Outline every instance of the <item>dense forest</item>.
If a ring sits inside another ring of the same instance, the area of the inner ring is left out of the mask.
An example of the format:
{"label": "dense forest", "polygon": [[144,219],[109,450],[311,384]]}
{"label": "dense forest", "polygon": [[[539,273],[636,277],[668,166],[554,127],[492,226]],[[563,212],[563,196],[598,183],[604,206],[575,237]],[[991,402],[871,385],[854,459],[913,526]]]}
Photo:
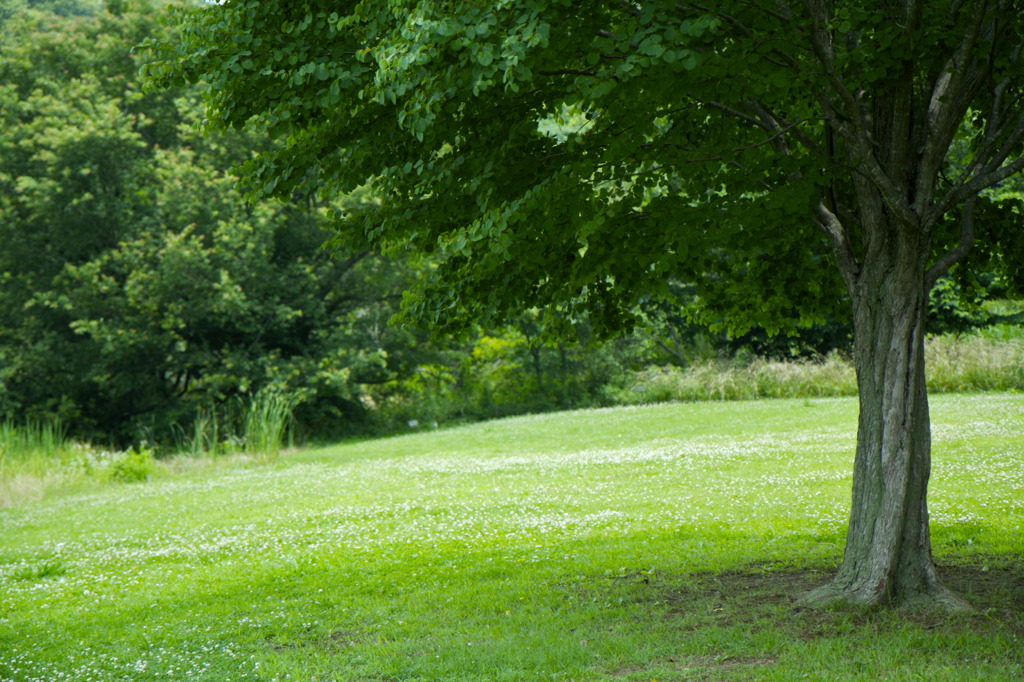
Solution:
{"label": "dense forest", "polygon": [[[0,418],[17,423],[56,418],[77,438],[124,444],[143,441],[174,447],[175,440],[213,423],[229,439],[246,410],[273,396],[294,411],[294,433],[301,439],[325,439],[507,414],[613,403],[645,367],[685,366],[722,357],[812,359],[849,351],[850,325],[840,316],[793,336],[771,337],[758,328],[739,338],[697,326],[685,315],[692,288],[674,281],[675,302],[637,300],[640,326],[619,339],[593,339],[587,320],[525,310],[507,327],[471,329],[460,338],[437,338],[430,329],[392,326],[407,284],[437,265],[422,256],[330,251],[326,219],[338,215],[356,218],[382,205],[370,186],[350,196],[320,197],[295,193],[289,202],[249,202],[231,168],[275,142],[203,129],[200,85],[146,92],[137,73],[147,56],[135,47],[148,39],[173,40],[162,18],[164,3],[120,0],[0,0],[0,282]],[[944,281],[933,295],[932,332],[958,332],[996,322],[1021,322],[1015,308],[985,308],[980,301],[1006,296],[997,278]],[[1020,181],[1005,183],[998,191],[1020,193]]]}

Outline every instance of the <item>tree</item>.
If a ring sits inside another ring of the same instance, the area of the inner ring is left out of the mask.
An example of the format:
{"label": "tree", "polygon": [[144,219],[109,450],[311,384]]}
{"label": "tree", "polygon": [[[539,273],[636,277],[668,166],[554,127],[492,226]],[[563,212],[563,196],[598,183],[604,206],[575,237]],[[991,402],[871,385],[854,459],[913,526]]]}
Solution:
{"label": "tree", "polygon": [[30,416],[48,412],[78,419],[69,381],[77,369],[92,363],[91,353],[75,340],[64,313],[37,304],[34,298],[48,289],[65,264],[85,262],[129,232],[134,222],[145,222],[148,210],[139,197],[148,174],[144,170],[146,124],[132,107],[141,101],[170,99],[170,92],[152,96],[128,92],[124,81],[125,46],[148,36],[146,17],[116,24],[102,19],[63,18],[43,12],[30,11],[12,18],[0,30],[0,116],[6,133],[0,141],[0,267],[0,355],[4,366],[0,396],[4,415]]}
{"label": "tree", "polygon": [[0,419],[22,420],[53,416],[63,420],[74,437],[124,443],[146,439],[165,444],[211,414],[229,415],[267,386],[302,398],[295,424],[303,435],[335,436],[366,428],[361,399],[365,383],[410,374],[422,352],[411,333],[368,322],[371,317],[390,317],[412,268],[404,261],[385,262],[369,249],[336,261],[318,249],[324,238],[323,214],[340,208],[355,216],[377,205],[365,191],[322,206],[305,194],[255,207],[246,204],[225,169],[268,144],[234,131],[202,137],[195,130],[201,110],[195,88],[141,93],[132,45],[165,31],[151,6],[135,4],[120,11],[69,17],[31,9],[0,24],[0,180]]}
{"label": "tree", "polygon": [[[220,6],[178,11],[182,40],[159,46],[148,73],[157,84],[206,81],[208,113],[215,125],[245,127],[282,139],[285,143],[240,168],[254,198],[313,188],[328,196],[372,182],[384,206],[358,221],[338,220],[336,242],[357,249],[370,245],[440,254],[437,270],[407,299],[404,315],[448,329],[538,306],[559,309],[566,320],[585,311],[603,332],[628,329],[637,297],[663,295],[671,279],[697,284],[697,302],[688,315],[739,333],[755,323],[776,332],[820,321],[846,293],[851,309],[860,401],[851,513],[844,560],[835,577],[807,601],[964,605],[940,583],[932,557],[926,500],[931,445],[922,349],[928,291],[976,242],[993,255],[1021,252],[1020,203],[984,191],[1022,171],[1024,5],[1010,0],[781,0],[771,3],[730,0],[579,3],[563,0],[367,0],[347,3],[231,0]],[[1007,258],[1008,276],[1019,284],[1023,272]]]}

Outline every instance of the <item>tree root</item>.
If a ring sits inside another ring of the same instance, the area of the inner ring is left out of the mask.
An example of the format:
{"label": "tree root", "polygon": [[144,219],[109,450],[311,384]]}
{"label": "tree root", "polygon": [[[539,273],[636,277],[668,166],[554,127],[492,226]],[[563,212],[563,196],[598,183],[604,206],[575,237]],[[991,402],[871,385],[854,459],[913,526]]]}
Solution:
{"label": "tree root", "polygon": [[948,613],[969,613],[974,611],[973,607],[962,597],[938,582],[934,582],[921,589],[915,590],[902,590],[892,594],[884,590],[865,590],[863,586],[852,585],[835,578],[827,583],[804,594],[797,598],[797,605],[804,607],[822,609],[850,606],[870,606],[891,607],[911,611],[940,611]]}

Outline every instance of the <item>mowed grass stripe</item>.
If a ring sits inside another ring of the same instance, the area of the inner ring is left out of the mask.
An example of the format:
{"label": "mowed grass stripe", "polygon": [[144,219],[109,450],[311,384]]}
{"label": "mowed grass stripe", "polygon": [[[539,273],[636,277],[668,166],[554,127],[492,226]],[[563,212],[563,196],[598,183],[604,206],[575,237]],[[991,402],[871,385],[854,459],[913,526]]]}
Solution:
{"label": "mowed grass stripe", "polygon": [[821,679],[1019,679],[1022,673],[1024,474],[1024,396],[1013,394],[934,397],[935,447],[931,505],[936,552],[980,610],[975,616],[926,622],[887,612],[795,612],[790,597],[823,579],[841,555],[855,439],[856,400],[836,399],[664,405],[533,416],[294,453],[273,467],[115,487],[0,511],[0,679],[114,679],[260,680],[793,679],[805,674]]}

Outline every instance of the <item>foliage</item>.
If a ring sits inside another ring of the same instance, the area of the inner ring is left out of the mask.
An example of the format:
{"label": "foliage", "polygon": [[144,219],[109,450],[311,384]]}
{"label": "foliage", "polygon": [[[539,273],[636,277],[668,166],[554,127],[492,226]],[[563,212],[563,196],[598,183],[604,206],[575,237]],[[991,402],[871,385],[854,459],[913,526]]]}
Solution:
{"label": "foliage", "polygon": [[156,470],[153,450],[145,446],[131,448],[120,456],[112,460],[109,465],[108,474],[112,480],[124,483],[141,482],[149,480]]}
{"label": "foliage", "polygon": [[5,23],[0,41],[0,118],[5,128],[0,155],[0,414],[21,421],[53,414],[77,436],[100,441],[169,443],[215,413],[232,423],[226,437],[244,430],[231,404],[270,385],[297,397],[296,428],[323,436],[349,431],[363,418],[358,398],[362,384],[410,372],[420,354],[415,334],[386,327],[398,294],[416,269],[400,260],[385,262],[370,250],[339,259],[320,250],[325,213],[341,210],[356,216],[377,205],[364,191],[328,205],[298,194],[285,202],[255,206],[245,203],[225,169],[261,147],[257,140],[232,133],[207,137],[196,134],[201,114],[195,88],[145,94],[139,90],[133,45],[152,35],[166,35],[152,6],[137,3],[116,14],[100,11],[73,20],[40,11],[22,14]]}
{"label": "foliage", "polygon": [[82,16],[88,16],[96,14],[101,8],[104,3],[100,0],[0,0],[0,25],[7,20],[30,11],[46,12],[65,17]]}
{"label": "foliage", "polygon": [[[823,320],[838,298],[838,282],[829,266],[829,230],[815,230],[815,208],[826,187],[850,182],[841,152],[857,163],[858,149],[834,147],[842,121],[823,126],[819,94],[829,90],[828,75],[814,65],[812,18],[796,7],[775,13],[739,2],[720,2],[703,9],[656,2],[578,12],[574,3],[437,3],[378,0],[345,10],[314,4],[236,2],[187,13],[182,41],[167,48],[148,71],[165,84],[205,79],[212,120],[280,136],[287,144],[246,163],[244,170],[256,195],[286,195],[298,188],[315,187],[324,195],[344,193],[372,178],[385,200],[384,209],[355,222],[342,222],[338,240],[351,245],[378,243],[444,253],[432,280],[408,306],[408,315],[456,325],[478,317],[550,303],[588,310],[598,328],[622,327],[639,291],[663,294],[668,276],[697,285],[699,295],[689,313],[739,332],[754,323],[772,330]],[[835,13],[833,29],[852,37],[870,29],[875,39],[841,51],[833,67],[866,91],[883,90],[889,62],[910,49],[925,73],[947,57],[970,13],[951,14],[947,24],[931,19],[946,15],[943,3],[931,3],[919,14],[931,22],[927,41],[905,46],[895,22],[873,3],[847,3]],[[1002,230],[996,253],[1010,254],[1017,234],[997,200],[988,196],[979,202],[989,230]],[[938,254],[959,236],[943,226],[934,242]],[[963,144],[976,152],[984,131],[977,126]],[[1018,77],[1019,63],[997,64],[1010,79]],[[1011,25],[1020,15],[1000,5]]]}
{"label": "foliage", "polygon": [[751,3],[743,0],[715,0],[699,5],[657,0],[599,5],[584,13],[570,1],[371,0],[339,7],[336,3],[238,0],[179,13],[183,30],[177,43],[150,42],[158,57],[148,68],[151,79],[166,86],[203,80],[214,126],[246,127],[285,141],[241,166],[254,197],[289,196],[298,191],[338,197],[372,181],[383,205],[360,220],[337,220],[338,245],[438,254],[428,280],[405,298],[405,317],[456,330],[540,307],[563,332],[585,317],[599,334],[631,330],[643,297],[662,298],[672,280],[696,286],[690,317],[737,335],[758,324],[770,333],[822,322],[848,297],[861,408],[847,551],[836,578],[809,598],[815,604],[838,599],[867,604],[931,602],[953,610],[966,605],[941,585],[931,559],[926,499],[931,456],[924,345],[928,293],[953,266],[997,273],[1013,287],[1021,285],[1020,195],[1000,196],[998,190],[1024,169],[1024,13],[1018,1],[967,3],[946,0]]}
{"label": "foliage", "polygon": [[[143,60],[129,48],[145,39],[173,43],[177,38],[159,22],[160,3],[33,2],[0,2],[3,33],[0,55],[0,116],[5,130],[0,155],[0,414],[21,424],[57,417],[75,437],[127,445],[146,441],[196,454],[227,454],[244,449],[247,401],[272,389],[293,397],[294,437],[325,439],[449,422],[599,404],[645,365],[696,365],[730,354],[812,358],[849,345],[848,315],[832,313],[814,317],[825,324],[809,330],[781,324],[796,336],[769,337],[762,327],[742,336],[707,330],[693,315],[709,302],[706,270],[688,284],[685,270],[659,269],[657,290],[644,297],[623,296],[637,333],[606,344],[594,340],[607,316],[583,314],[584,305],[604,284],[552,315],[541,312],[541,290],[519,298],[507,324],[468,324],[467,335],[429,342],[423,330],[389,327],[400,297],[425,273],[458,275],[461,306],[483,291],[517,297],[507,279],[475,288],[458,273],[457,227],[445,235],[432,256],[411,256],[408,250],[432,244],[428,222],[404,222],[402,202],[429,216],[466,217],[473,206],[430,208],[410,191],[428,178],[405,162],[426,149],[403,133],[378,147],[395,150],[402,163],[338,196],[338,186],[324,181],[322,197],[299,181],[276,202],[246,203],[226,168],[233,163],[261,164],[279,154],[293,154],[301,140],[212,130],[197,134],[205,115],[196,87],[143,93],[135,73]],[[601,151],[601,139],[617,139],[609,118],[648,75],[615,76],[602,111],[560,98],[578,78],[595,95],[593,77],[558,71],[550,64],[516,76],[510,57],[555,59],[551,22],[570,10],[559,4],[502,38],[501,23],[533,16],[478,4],[461,8],[482,20],[469,25],[438,4],[433,10],[446,25],[465,46],[442,41],[423,67],[489,50],[497,62],[462,73],[480,87],[460,105],[455,95],[443,95],[440,111],[456,106],[461,127],[486,126],[484,140],[507,140],[498,150],[509,158],[551,154],[537,170],[555,172],[557,159],[572,159],[569,175],[549,182],[587,184],[588,167],[601,177],[612,149]],[[490,147],[452,139],[428,154],[431,167],[455,173],[436,190],[447,191],[472,174],[480,191],[494,193],[483,220],[501,219],[501,208],[575,211],[557,192],[544,201],[501,196],[527,187],[504,182],[516,168],[480,170]],[[600,188],[611,212],[589,226],[594,243],[611,233],[631,244],[647,243],[630,211],[612,216],[643,189],[642,208],[664,223],[662,176],[652,172]],[[423,229],[413,240],[397,235],[381,241],[391,260],[366,247],[331,258],[318,250],[327,224],[381,226],[396,221]],[[504,130],[483,113],[525,79],[547,83],[506,113],[535,121]],[[984,290],[1000,296],[1011,289],[1002,273],[1014,257],[1000,246],[977,265],[986,269]],[[955,321],[980,309],[959,302],[978,287],[949,279],[937,306]],[[1020,182],[1012,177],[988,193],[992,202],[1017,202]],[[389,84],[408,116],[423,118],[411,90],[399,95]],[[498,63],[514,71],[508,86],[485,82]],[[669,69],[669,63],[640,53],[632,69]],[[568,244],[577,238],[553,228],[524,233],[527,240],[549,234]],[[599,256],[634,272],[632,253]],[[957,164],[969,159],[971,135],[963,134]],[[546,267],[535,253],[520,263],[536,273]],[[503,240],[530,223],[516,213]],[[599,254],[576,243],[571,260]],[[370,156],[344,173],[357,174],[370,168]],[[614,9],[588,20],[618,22]],[[466,187],[445,196],[469,202]],[[576,209],[595,203],[575,193]],[[488,241],[467,239],[467,253]],[[377,70],[369,53],[358,63]],[[707,262],[727,256],[716,246]],[[941,321],[936,330],[965,328]],[[990,314],[973,322],[1004,321]],[[584,20],[568,19],[564,33]],[[501,275],[516,276],[518,264]],[[385,55],[384,41],[372,53]]]}
{"label": "foliage", "polygon": [[484,419],[606,404],[605,387],[630,370],[638,369],[658,359],[660,352],[652,341],[640,332],[630,337],[604,342],[591,340],[587,325],[577,325],[573,339],[560,338],[553,334],[535,310],[519,315],[514,324],[490,330],[477,327],[463,341],[433,342],[436,351],[427,362],[417,365],[415,373],[376,390],[369,386],[366,395],[380,432],[390,432],[441,424],[462,423]]}

